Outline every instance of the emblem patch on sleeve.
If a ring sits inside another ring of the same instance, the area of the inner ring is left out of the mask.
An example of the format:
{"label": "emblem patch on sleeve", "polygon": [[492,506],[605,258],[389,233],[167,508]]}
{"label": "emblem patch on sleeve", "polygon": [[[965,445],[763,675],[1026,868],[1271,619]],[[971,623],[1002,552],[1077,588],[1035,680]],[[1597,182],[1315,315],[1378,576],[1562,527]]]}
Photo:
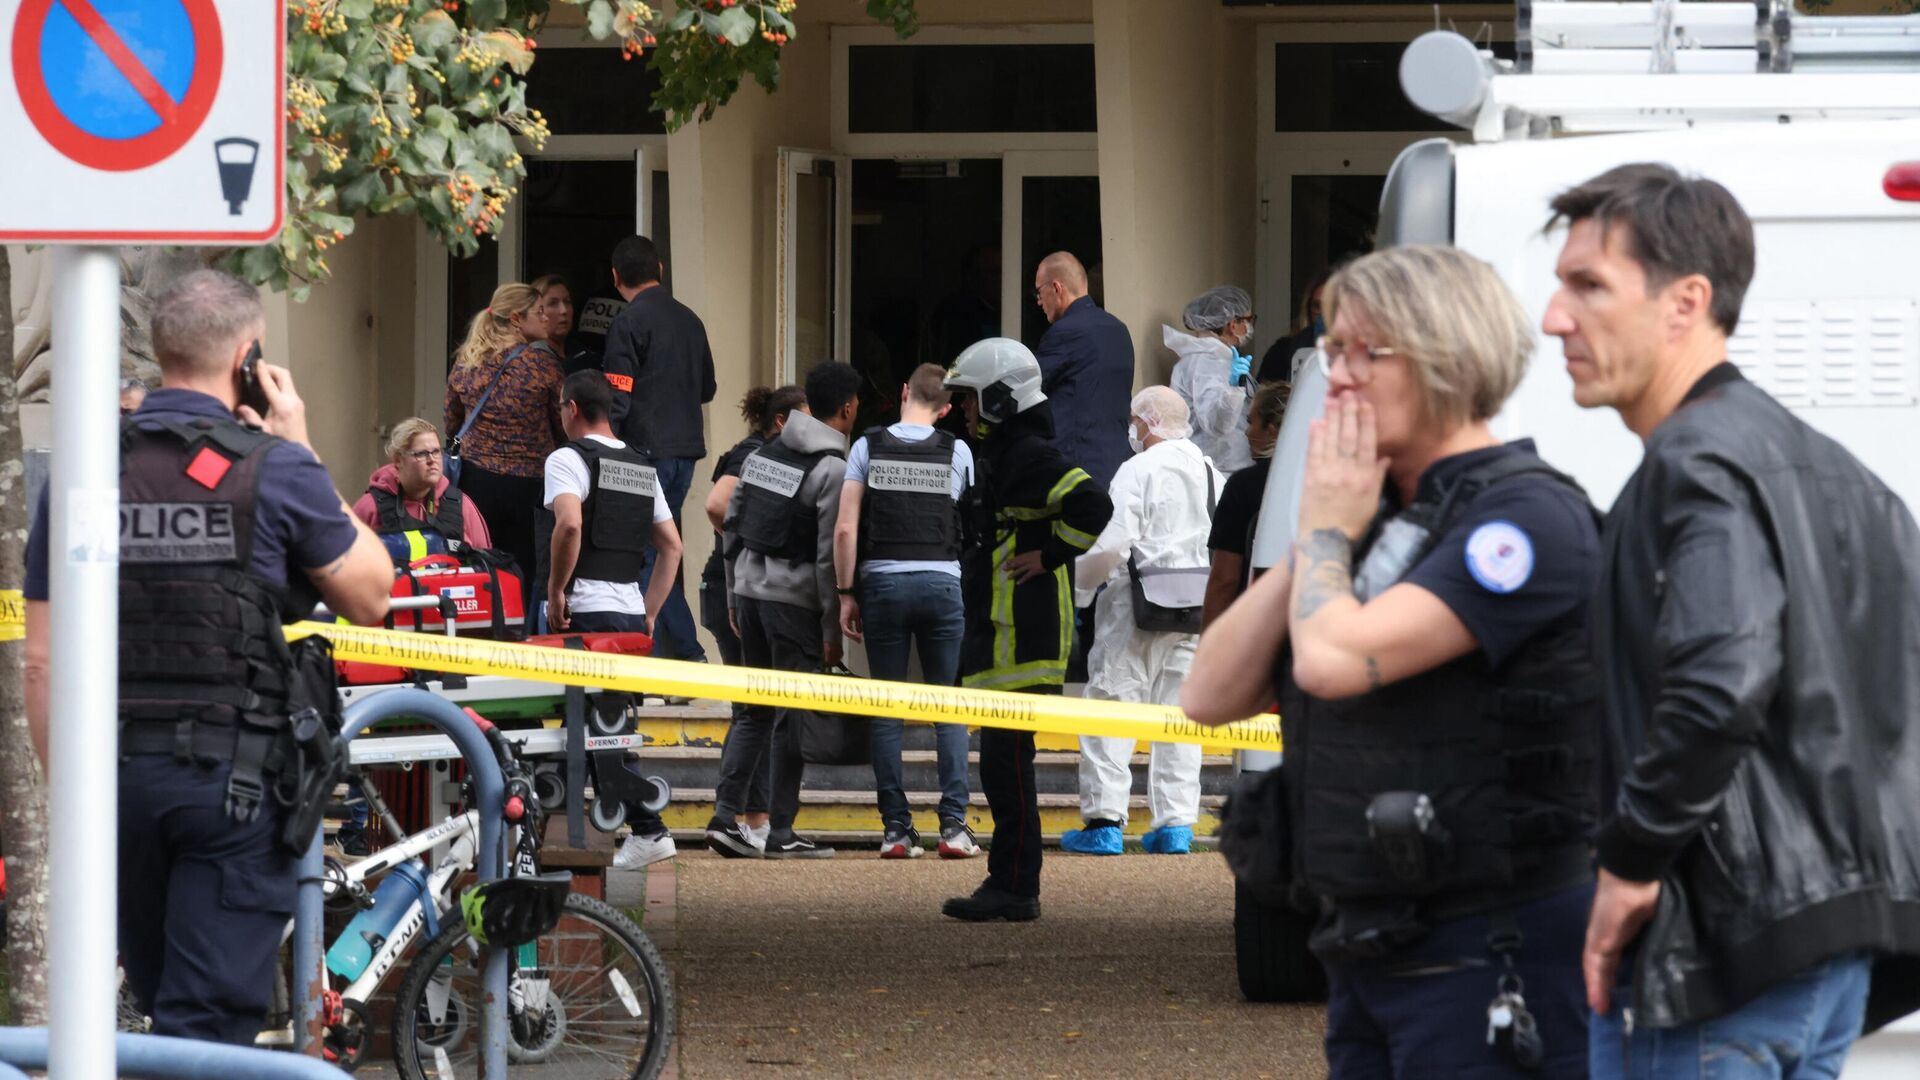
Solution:
{"label": "emblem patch on sleeve", "polygon": [[1476,581],[1489,591],[1498,594],[1509,594],[1523,586],[1531,576],[1535,558],[1533,546],[1527,534],[1514,524],[1501,520],[1486,523],[1474,530],[1465,546],[1465,563]]}

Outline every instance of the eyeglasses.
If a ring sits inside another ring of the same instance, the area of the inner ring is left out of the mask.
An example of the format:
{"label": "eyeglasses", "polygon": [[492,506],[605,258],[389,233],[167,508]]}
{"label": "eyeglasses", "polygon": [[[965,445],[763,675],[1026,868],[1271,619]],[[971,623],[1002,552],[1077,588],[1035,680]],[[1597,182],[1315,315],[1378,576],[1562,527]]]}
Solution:
{"label": "eyeglasses", "polygon": [[1033,296],[1036,301],[1040,300],[1047,290],[1058,282],[1053,281],[1048,281],[1036,286],[1033,291]]}
{"label": "eyeglasses", "polygon": [[1316,343],[1315,358],[1322,373],[1331,378],[1333,364],[1336,358],[1344,360],[1350,377],[1355,383],[1362,384],[1370,381],[1373,364],[1380,359],[1404,355],[1392,347],[1370,346],[1360,342],[1349,342],[1329,336],[1321,336]]}
{"label": "eyeglasses", "polygon": [[418,464],[425,465],[437,461],[441,458],[443,451],[441,447],[436,447],[404,452],[403,456],[410,459]]}

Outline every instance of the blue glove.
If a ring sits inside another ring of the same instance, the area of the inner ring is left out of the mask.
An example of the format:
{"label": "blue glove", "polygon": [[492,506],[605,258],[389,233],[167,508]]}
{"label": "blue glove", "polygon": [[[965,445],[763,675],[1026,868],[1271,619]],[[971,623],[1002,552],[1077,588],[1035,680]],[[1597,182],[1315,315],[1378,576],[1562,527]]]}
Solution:
{"label": "blue glove", "polygon": [[1240,354],[1236,349],[1233,354],[1230,371],[1230,384],[1237,386],[1242,384],[1251,371],[1253,360],[1251,354]]}

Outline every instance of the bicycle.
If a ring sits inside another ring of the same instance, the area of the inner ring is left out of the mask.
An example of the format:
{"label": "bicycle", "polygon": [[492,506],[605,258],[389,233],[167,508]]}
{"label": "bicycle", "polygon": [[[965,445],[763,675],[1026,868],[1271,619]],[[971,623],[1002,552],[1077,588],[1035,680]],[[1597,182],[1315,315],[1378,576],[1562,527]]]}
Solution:
{"label": "bicycle", "polygon": [[[322,893],[335,911],[364,907],[370,899],[367,881],[420,858],[443,843],[447,847],[383,938],[367,940],[372,952],[343,990],[327,992],[324,1049],[328,1060],[350,1072],[362,1063],[373,1038],[369,1005],[408,948],[425,937],[421,953],[406,970],[396,1000],[393,1044],[396,1064],[404,1076],[442,1080],[478,1073],[478,1005],[482,954],[457,911],[456,881],[474,868],[480,814],[471,809],[408,837],[373,787],[363,784],[364,797],[396,842],[350,865],[327,859]],[[559,923],[545,935],[512,950],[509,976],[508,1053],[510,1068],[537,1067],[524,1075],[546,1078],[606,1077],[609,1062],[624,1062],[622,1075],[651,1080],[665,1066],[676,1010],[670,981],[658,949],[630,919],[600,901],[568,894]],[[509,784],[506,810],[514,852],[510,877],[539,875],[537,855],[543,816],[531,777],[497,729],[468,709],[487,736]],[[275,989],[275,1009],[256,1046],[292,1046],[292,1013],[284,970]],[[122,1030],[145,1030],[146,1018],[123,999]],[[348,976],[330,966],[329,981]]]}

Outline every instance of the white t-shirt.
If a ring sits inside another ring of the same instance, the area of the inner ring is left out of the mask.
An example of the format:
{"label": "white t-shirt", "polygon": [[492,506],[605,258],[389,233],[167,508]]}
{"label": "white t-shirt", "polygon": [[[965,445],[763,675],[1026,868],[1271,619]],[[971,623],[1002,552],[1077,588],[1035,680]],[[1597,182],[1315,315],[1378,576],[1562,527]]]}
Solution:
{"label": "white t-shirt", "polygon": [[[568,608],[574,613],[616,612],[645,616],[644,590],[637,582],[610,582],[578,578],[571,585]],[[564,445],[548,456],[544,469],[544,506],[551,511],[559,495],[572,494],[584,503],[591,491],[591,476],[585,460],[579,452]],[[671,520],[671,511],[664,497],[655,496],[652,521],[656,524]],[[594,434],[585,436],[613,449],[624,448],[626,444],[619,440]]]}

